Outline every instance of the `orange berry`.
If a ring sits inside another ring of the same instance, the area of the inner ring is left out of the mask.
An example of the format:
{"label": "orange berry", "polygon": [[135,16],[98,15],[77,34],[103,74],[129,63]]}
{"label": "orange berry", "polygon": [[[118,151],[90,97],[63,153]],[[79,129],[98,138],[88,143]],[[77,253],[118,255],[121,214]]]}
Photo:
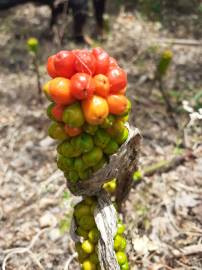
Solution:
{"label": "orange berry", "polygon": [[125,95],[127,88],[126,87],[120,90],[116,93],[116,94],[120,95],[118,94],[123,95]]}
{"label": "orange berry", "polygon": [[111,114],[120,115],[124,113],[127,109],[128,103],[128,99],[123,95],[111,95],[107,97],[107,102],[109,107],[109,111]]}
{"label": "orange berry", "polygon": [[50,95],[53,101],[54,101],[59,104],[67,105],[70,104],[75,101],[75,100],[72,95],[70,89],[70,80],[65,78],[59,77],[56,78],[50,81],[49,90]]}
{"label": "orange berry", "polygon": [[43,86],[42,89],[48,100],[52,101],[51,97],[50,96],[50,82],[52,81],[50,81],[46,82]]}
{"label": "orange berry", "polygon": [[108,115],[109,114],[109,110],[107,102],[104,98],[94,95],[90,98],[82,101],[82,107],[86,121],[90,124],[92,125],[96,125],[101,124]]}
{"label": "orange berry", "polygon": [[95,89],[95,94],[96,94],[102,97],[106,98],[108,96],[110,88],[109,80],[106,76],[102,74],[97,74],[99,75],[94,76],[93,81],[94,79]]}

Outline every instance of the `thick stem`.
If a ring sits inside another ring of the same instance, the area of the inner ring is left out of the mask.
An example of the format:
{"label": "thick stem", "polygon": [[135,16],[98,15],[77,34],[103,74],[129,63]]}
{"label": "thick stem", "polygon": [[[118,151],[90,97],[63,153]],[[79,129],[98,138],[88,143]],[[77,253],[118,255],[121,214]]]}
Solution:
{"label": "thick stem", "polygon": [[131,150],[126,157],[128,161],[123,161],[120,165],[119,172],[117,180],[118,183],[115,196],[116,197],[116,201],[119,211],[121,211],[121,207],[123,203],[127,198],[133,185],[133,173],[138,170],[138,154],[140,145],[140,141],[141,137],[139,136],[135,136],[132,141],[131,146]]}
{"label": "thick stem", "polygon": [[159,89],[161,93],[163,98],[166,105],[166,109],[169,116],[171,120],[174,127],[174,128],[178,129],[178,124],[174,116],[173,115],[174,110],[169,99],[168,95],[167,95],[165,90],[164,88],[163,81],[161,77],[158,78],[159,85]]}
{"label": "thick stem", "polygon": [[42,88],[41,83],[40,81],[41,77],[40,75],[38,63],[36,54],[34,54],[33,57],[33,63],[36,75],[37,82],[38,94],[41,100]]}

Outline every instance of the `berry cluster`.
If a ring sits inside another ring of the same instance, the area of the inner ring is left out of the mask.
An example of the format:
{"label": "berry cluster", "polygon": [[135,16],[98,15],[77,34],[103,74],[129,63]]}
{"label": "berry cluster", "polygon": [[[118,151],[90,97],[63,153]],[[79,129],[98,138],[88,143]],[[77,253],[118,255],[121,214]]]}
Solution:
{"label": "berry cluster", "polygon": [[[95,223],[94,216],[94,210],[96,206],[96,197],[87,197],[76,205],[74,211],[74,216],[76,224],[76,234],[80,237],[80,241],[75,244],[78,255],[78,259],[81,265],[81,270],[92,270],[101,269],[99,264],[99,260],[97,252],[97,246],[100,235]],[[129,266],[126,253],[125,254],[126,244],[126,240],[123,235],[125,230],[125,226],[119,221],[117,229],[117,233],[114,239],[114,249],[116,253],[116,257],[119,264],[121,270],[128,270]]]}
{"label": "berry cluster", "polygon": [[124,123],[128,121],[128,115],[130,108],[130,102],[125,95],[127,83],[127,77],[125,72],[118,65],[115,59],[111,58],[102,48],[95,48],[90,51],[86,50],[61,51],[54,55],[49,57],[47,63],[47,72],[53,78],[45,84],[43,89],[47,97],[52,102],[47,109],[47,113],[52,122],[48,131],[50,137],[59,141],[57,149],[58,154],[57,161],[58,168],[62,170],[68,181],[76,182],[80,180],[88,179],[94,172],[103,167],[104,164],[108,162],[109,156],[115,153],[128,137],[128,130]]}

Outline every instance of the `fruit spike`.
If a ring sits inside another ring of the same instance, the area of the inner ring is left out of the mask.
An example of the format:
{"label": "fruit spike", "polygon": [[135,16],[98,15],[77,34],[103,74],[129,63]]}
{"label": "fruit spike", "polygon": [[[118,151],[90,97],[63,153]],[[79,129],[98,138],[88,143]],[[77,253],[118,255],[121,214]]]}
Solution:
{"label": "fruit spike", "polygon": [[[58,145],[57,149],[59,156],[57,163],[59,168],[63,171],[67,180],[75,183],[88,179],[109,161],[109,157],[117,152],[122,144],[128,139],[128,129],[125,127],[130,109],[130,103],[125,95],[127,87],[127,76],[123,69],[120,68],[116,60],[108,55],[108,53],[99,47],[91,50],[73,50],[71,51],[63,50],[49,57],[47,61],[47,72],[53,78],[44,85],[43,90],[46,96],[52,103],[48,106],[47,113],[48,117],[53,121],[48,130],[49,135],[53,139],[58,140]],[[69,165],[70,161],[73,165]]]}

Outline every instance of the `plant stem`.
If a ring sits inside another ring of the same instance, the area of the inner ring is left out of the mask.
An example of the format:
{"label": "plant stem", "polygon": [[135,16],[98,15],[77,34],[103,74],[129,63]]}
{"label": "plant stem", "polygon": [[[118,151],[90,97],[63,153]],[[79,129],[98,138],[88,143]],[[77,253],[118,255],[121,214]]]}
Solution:
{"label": "plant stem", "polygon": [[162,78],[160,77],[157,79],[159,83],[159,89],[161,93],[164,100],[166,106],[166,110],[170,118],[175,129],[179,129],[178,124],[174,116],[173,115],[174,110],[172,106],[168,96],[165,91]]}
{"label": "plant stem", "polygon": [[38,93],[38,94],[41,100],[42,88],[41,83],[40,81],[41,77],[40,75],[38,63],[36,54],[34,54],[33,57],[33,63],[36,76],[37,81]]}

